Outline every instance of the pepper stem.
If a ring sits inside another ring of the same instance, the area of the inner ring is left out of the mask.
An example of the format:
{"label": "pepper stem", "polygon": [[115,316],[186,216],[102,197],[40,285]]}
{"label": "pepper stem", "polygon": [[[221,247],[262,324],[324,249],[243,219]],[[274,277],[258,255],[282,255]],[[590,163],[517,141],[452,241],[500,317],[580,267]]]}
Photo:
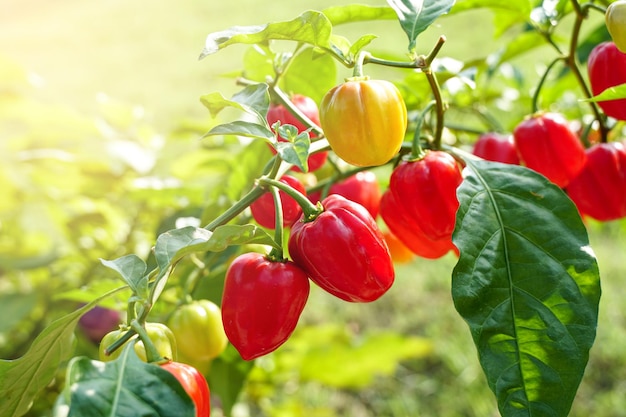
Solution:
{"label": "pepper stem", "polygon": [[165,361],[165,359],[159,353],[157,349],[152,341],[148,335],[145,327],[140,324],[137,320],[133,320],[130,324],[131,328],[136,332],[143,343],[146,352],[146,356],[147,362],[152,363],[161,363]]}
{"label": "pepper stem", "polygon": [[263,177],[257,180],[260,186],[273,186],[283,191],[295,200],[299,204],[303,211],[304,217],[304,221],[306,222],[314,220],[324,209],[319,202],[317,206],[314,204],[303,194],[289,185],[280,181],[267,177]]}
{"label": "pepper stem", "polygon": [[420,144],[422,127],[426,116],[436,104],[436,101],[431,101],[422,111],[419,116],[417,122],[415,130],[412,144],[411,159],[419,159],[425,154]]}
{"label": "pepper stem", "polygon": [[276,245],[272,249],[268,255],[268,258],[273,261],[279,261],[279,262],[284,260],[283,245],[283,213],[281,201],[281,197],[279,191],[276,187],[270,187],[270,191],[274,200],[275,212],[275,231],[274,238]]}
{"label": "pepper stem", "polygon": [[104,353],[107,356],[111,355],[114,352],[118,349],[134,336],[137,333],[131,328],[118,339],[114,341],[111,345],[105,348]]}

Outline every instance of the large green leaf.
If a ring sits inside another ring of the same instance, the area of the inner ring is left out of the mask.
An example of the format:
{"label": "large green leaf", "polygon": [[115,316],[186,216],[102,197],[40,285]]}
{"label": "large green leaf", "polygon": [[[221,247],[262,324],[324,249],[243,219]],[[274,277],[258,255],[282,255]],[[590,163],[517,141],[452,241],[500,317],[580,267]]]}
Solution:
{"label": "large green leaf", "polygon": [[196,415],[193,402],[182,386],[172,374],[157,365],[143,362],[138,358],[130,343],[116,360],[109,362],[100,362],[84,357],[73,358],[68,365],[67,378],[64,391],[60,396],[56,405],[56,417],[62,416],[73,417],[98,416],[120,417],[131,416],[178,417],[192,417]]}
{"label": "large green leaf", "polygon": [[359,4],[348,4],[350,5],[332,6],[321,11],[325,14],[333,25],[358,22],[360,21],[383,20],[392,20],[398,17],[392,8],[384,6],[374,6]]}
{"label": "large green leaf", "polygon": [[454,4],[456,0],[432,0],[428,1],[422,0],[386,0],[395,11],[400,22],[402,28],[409,38],[409,45],[408,50],[412,52],[415,49],[417,36],[424,31],[440,16],[448,12]]}
{"label": "large green leaf", "polygon": [[597,262],[589,243],[586,230],[573,203],[560,189],[535,172],[523,167],[483,161],[468,161],[467,175],[458,191],[460,204],[453,241],[460,251],[460,258],[453,272],[452,291],[455,307],[468,324],[479,354],[479,359],[491,389],[496,395],[500,411],[504,417],[519,416],[567,416],[585,369],[596,332],[600,286]]}
{"label": "large green leaf", "polygon": [[334,58],[327,54],[320,54],[313,48],[306,48],[292,58],[286,70],[282,75],[280,79],[280,85],[282,90],[290,93],[298,93],[310,97],[315,101],[319,103],[326,92],[336,85],[337,81],[337,69]]}
{"label": "large green leaf", "polygon": [[36,337],[26,354],[16,360],[0,360],[0,392],[2,392],[2,401],[0,401],[0,415],[4,417],[16,417],[24,415],[28,410],[37,394],[50,383],[55,376],[60,364],[71,356],[73,350],[74,334],[75,327],[80,317],[102,299],[112,295],[114,291],[53,322]]}
{"label": "large green leaf", "polygon": [[323,13],[316,11],[306,11],[291,21],[271,23],[259,26],[238,26],[219,32],[209,34],[206,40],[204,48],[200,56],[201,59],[227,46],[238,43],[247,44],[263,43],[269,40],[288,40],[306,43],[326,49],[332,49],[331,40],[332,25],[328,19]]}

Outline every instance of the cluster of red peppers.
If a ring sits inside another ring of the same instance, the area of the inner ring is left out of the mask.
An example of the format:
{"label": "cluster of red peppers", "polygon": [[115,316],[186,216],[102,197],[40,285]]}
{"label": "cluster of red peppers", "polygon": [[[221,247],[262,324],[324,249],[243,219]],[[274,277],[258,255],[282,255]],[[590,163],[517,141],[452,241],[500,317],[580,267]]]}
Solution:
{"label": "cluster of red peppers", "polygon": [[[626,148],[623,141],[608,141],[592,130],[587,136],[588,148],[584,147],[578,130],[560,114],[541,112],[528,117],[517,125],[511,135],[493,133],[482,135],[474,145],[473,153],[485,159],[499,162],[524,165],[544,175],[551,181],[565,190],[576,205],[581,215],[601,221],[609,221],[626,217]],[[620,51],[615,42],[607,41],[597,45],[590,53],[587,67],[591,90],[595,96],[610,88],[626,83],[626,53]],[[605,115],[620,121],[626,121],[626,99],[597,101]],[[621,6],[626,8],[626,2]]]}
{"label": "cluster of red peppers", "polygon": [[[371,302],[377,300],[391,288],[395,277],[393,261],[405,261],[416,255],[428,258],[437,258],[457,249],[451,244],[457,207],[456,189],[462,180],[460,166],[454,158],[442,151],[427,151],[416,159],[403,161],[394,171],[388,191],[382,192],[376,174],[368,169],[357,169],[347,177],[331,182],[324,188],[314,187],[308,193],[296,174],[287,173],[270,186],[278,186],[283,217],[282,227],[290,228],[287,250],[291,259],[254,252],[242,254],[233,261],[227,270],[222,301],[222,318],[227,337],[244,359],[251,360],[275,350],[287,340],[295,329],[309,296],[311,282],[334,296],[349,302]],[[365,167],[385,164],[400,148],[406,128],[406,109],[401,96],[391,83],[365,79],[350,80],[329,92],[323,103],[321,123],[334,151],[337,146],[340,153],[350,153],[353,130],[345,128],[346,118],[337,113],[358,107],[359,112],[352,112],[349,124],[360,125],[362,120],[372,120],[374,114],[388,114],[384,124],[395,131],[391,153],[369,152],[347,156],[353,165]],[[272,229],[278,227],[275,222],[275,199],[268,191],[250,205],[251,213],[258,225]],[[303,131],[308,128],[281,104],[272,104],[266,117],[271,127],[278,121],[292,125]],[[291,98],[293,105],[314,123],[320,120],[320,112],[307,97],[295,95]],[[362,140],[369,141],[372,149],[390,145],[378,133],[382,130],[374,125],[360,132]],[[309,155],[309,172],[322,169],[327,157],[327,151]],[[386,113],[380,108],[381,104],[391,109]],[[343,120],[344,129],[338,127],[338,120]],[[379,216],[386,227],[380,227]],[[301,204],[304,197],[308,204]]]}
{"label": "cluster of red peppers", "polygon": [[[443,150],[419,150],[414,156],[401,158],[390,175],[388,188],[381,193],[376,175],[366,167],[386,164],[400,149],[407,125],[406,110],[401,96],[393,84],[363,77],[351,79],[331,90],[323,99],[319,110],[310,98],[299,95],[292,96],[292,102],[313,124],[321,126],[335,155],[354,166],[366,168],[321,190],[309,192],[295,174],[280,177],[280,204],[284,215],[282,227],[290,228],[288,251],[291,260],[257,253],[246,253],[234,259],[227,272],[222,304],[222,316],[227,337],[247,361],[273,351],[285,342],[293,332],[308,299],[311,281],[332,295],[349,302],[370,302],[378,299],[392,286],[394,279],[393,262],[401,259],[393,253],[402,247],[404,260],[411,259],[406,254],[432,259],[459,252],[452,242],[458,203],[456,191],[462,180],[462,163]],[[622,142],[608,142],[599,135],[585,147],[581,135],[560,113],[538,112],[522,120],[509,135],[492,132],[481,135],[474,145],[473,154],[484,159],[503,163],[523,165],[541,174],[568,193],[582,215],[602,221],[626,217],[626,148]],[[626,55],[612,42],[605,42],[593,48],[588,61],[589,78],[593,95],[626,82]],[[252,216],[263,227],[276,228],[274,198],[267,192],[250,205]],[[292,124],[301,132],[308,128],[282,104],[272,104],[267,115],[268,123]],[[598,102],[606,117],[626,121],[626,99]],[[329,153],[323,151],[309,155],[309,172],[324,168]],[[303,208],[302,198],[308,198],[309,208]],[[608,12],[607,24],[611,30]]]}

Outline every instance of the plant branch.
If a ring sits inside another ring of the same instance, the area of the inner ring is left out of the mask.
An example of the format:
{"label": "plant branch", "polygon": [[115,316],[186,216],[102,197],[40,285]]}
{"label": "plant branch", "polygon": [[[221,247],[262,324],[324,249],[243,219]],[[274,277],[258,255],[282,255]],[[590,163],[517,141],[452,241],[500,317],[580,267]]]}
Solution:
{"label": "plant branch", "polygon": [[[568,66],[573,73],[586,98],[591,98],[593,95],[588,86],[580,70],[576,57],[576,52],[581,28],[583,22],[588,16],[588,11],[591,3],[581,6],[577,0],[572,0],[573,7],[576,12],[576,19],[572,30],[572,34],[570,41],[569,51],[566,60]],[[601,112],[597,103],[589,101],[593,113],[599,125],[599,132],[601,136],[601,141],[606,142],[609,130],[606,121],[606,116]]]}

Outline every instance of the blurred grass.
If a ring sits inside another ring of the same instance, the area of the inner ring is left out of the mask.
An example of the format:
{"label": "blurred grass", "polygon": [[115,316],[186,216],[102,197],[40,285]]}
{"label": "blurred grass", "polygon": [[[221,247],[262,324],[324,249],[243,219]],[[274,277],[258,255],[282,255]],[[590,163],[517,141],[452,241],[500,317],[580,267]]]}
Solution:
{"label": "blurred grass", "polygon": [[[247,0],[224,2],[189,0],[169,2],[109,0],[105,2],[70,0],[10,0],[4,2],[0,20],[0,53],[16,60],[40,76],[45,85],[37,93],[45,101],[63,104],[88,114],[97,111],[96,95],[101,92],[119,100],[144,107],[158,128],[167,129],[183,118],[207,117],[197,98],[207,92],[220,91],[227,95],[235,91],[232,80],[221,76],[240,67],[244,46],[233,46],[201,61],[197,59],[207,34],[236,25],[252,25],[292,18],[308,8],[318,9],[353,2],[334,0],[272,3]],[[453,256],[436,261],[416,260],[412,264],[399,266],[396,284],[384,298],[369,305],[347,304],[336,300],[319,291],[314,291],[303,317],[304,325],[333,321],[344,323],[356,332],[392,329],[431,340],[435,350],[430,358],[404,361],[392,378],[378,378],[372,386],[362,391],[334,390],[310,382],[275,395],[285,414],[298,402],[305,401],[321,415],[330,415],[329,408],[341,410],[348,416],[496,416],[493,396],[487,389],[467,327],[455,311],[450,296],[450,276],[455,260]],[[603,289],[597,341],[591,353],[590,363],[571,414],[575,417],[615,417],[626,416],[626,323],[623,301],[626,297],[623,282],[624,221],[603,225],[591,224],[591,242],[599,258]],[[440,20],[422,36],[419,48],[427,52],[438,36],[443,33],[449,38],[441,54],[464,60],[483,56],[492,44],[489,13],[479,11]],[[371,49],[393,46],[399,55],[404,53],[405,37],[394,21],[341,26],[340,33],[352,39],[365,32],[379,34]],[[367,1],[371,4],[383,5],[385,1]]]}

